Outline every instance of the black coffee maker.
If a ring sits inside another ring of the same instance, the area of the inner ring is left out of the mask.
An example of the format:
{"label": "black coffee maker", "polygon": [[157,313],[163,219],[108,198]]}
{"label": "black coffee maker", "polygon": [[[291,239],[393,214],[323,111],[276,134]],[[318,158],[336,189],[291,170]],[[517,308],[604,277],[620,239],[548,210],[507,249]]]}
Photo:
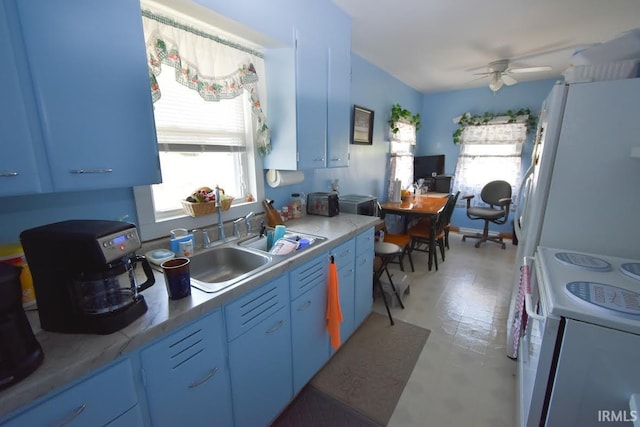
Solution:
{"label": "black coffee maker", "polygon": [[35,337],[22,305],[22,292],[20,280],[21,268],[10,264],[0,263],[0,390],[4,389],[26,377],[38,368],[42,362],[44,355],[40,345]]}
{"label": "black coffee maker", "polygon": [[[45,330],[56,332],[110,334],[128,325],[147,311],[146,301],[139,292],[153,285],[155,281],[151,268],[145,257],[136,255],[135,251],[141,248],[141,242],[134,225],[126,222],[101,220],[70,220],[46,225],[23,231],[20,238],[33,278],[41,326]],[[146,280],[141,285],[137,285],[136,266],[141,266]]]}

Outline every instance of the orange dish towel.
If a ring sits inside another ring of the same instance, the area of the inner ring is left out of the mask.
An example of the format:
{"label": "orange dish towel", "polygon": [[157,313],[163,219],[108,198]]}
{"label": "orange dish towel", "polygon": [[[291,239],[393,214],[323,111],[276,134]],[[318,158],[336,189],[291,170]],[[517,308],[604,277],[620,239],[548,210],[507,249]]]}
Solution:
{"label": "orange dish towel", "polygon": [[332,256],[329,268],[328,285],[328,290],[327,311],[326,315],[327,323],[327,329],[330,336],[331,345],[335,351],[337,350],[341,344],[340,339],[340,324],[343,320],[343,316],[341,311],[339,297],[339,288],[337,267]]}

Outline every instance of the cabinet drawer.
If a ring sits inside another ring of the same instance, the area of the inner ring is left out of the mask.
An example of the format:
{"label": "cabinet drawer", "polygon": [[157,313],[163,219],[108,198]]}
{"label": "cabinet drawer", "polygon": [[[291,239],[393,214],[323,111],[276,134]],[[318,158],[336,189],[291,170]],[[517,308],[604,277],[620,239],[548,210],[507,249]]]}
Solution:
{"label": "cabinet drawer", "polygon": [[327,255],[323,254],[313,260],[306,263],[290,272],[290,291],[292,300],[296,298],[308,290],[319,284],[324,284],[327,280],[328,264],[329,264]]}
{"label": "cabinet drawer", "polygon": [[361,255],[369,253],[373,253],[374,249],[374,228],[371,228],[359,234],[356,238],[356,251],[357,255]]}
{"label": "cabinet drawer", "polygon": [[241,297],[229,304],[225,308],[225,316],[227,327],[227,338],[230,342],[283,307],[288,306],[289,300],[288,277],[286,274]]}
{"label": "cabinet drawer", "polygon": [[137,404],[137,398],[130,361],[128,359],[120,362],[87,378],[16,417],[8,421],[7,426],[43,426],[48,425],[83,426],[104,426],[126,412]]}
{"label": "cabinet drawer", "polygon": [[330,251],[330,255],[333,256],[338,269],[340,269],[345,266],[351,266],[352,268],[355,258],[355,238],[348,241],[337,246]]}

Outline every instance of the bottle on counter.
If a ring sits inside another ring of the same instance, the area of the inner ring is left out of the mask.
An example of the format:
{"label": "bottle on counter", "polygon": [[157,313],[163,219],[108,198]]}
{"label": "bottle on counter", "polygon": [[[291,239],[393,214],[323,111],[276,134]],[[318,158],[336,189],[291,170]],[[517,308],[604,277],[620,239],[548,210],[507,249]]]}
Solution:
{"label": "bottle on counter", "polygon": [[302,217],[304,211],[303,210],[303,199],[300,194],[301,193],[293,193],[291,194],[292,200],[291,204],[292,210],[292,214],[293,219],[298,219]]}

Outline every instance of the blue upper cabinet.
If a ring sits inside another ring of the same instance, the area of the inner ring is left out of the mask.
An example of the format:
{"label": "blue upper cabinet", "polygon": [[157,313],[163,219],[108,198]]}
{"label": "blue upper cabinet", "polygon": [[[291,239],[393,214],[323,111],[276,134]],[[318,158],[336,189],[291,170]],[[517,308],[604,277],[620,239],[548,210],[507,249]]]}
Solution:
{"label": "blue upper cabinet", "polygon": [[33,134],[32,128],[38,124],[37,116],[31,103],[31,111],[26,101],[30,98],[24,92],[29,87],[23,85],[23,77],[26,72],[26,61],[23,55],[23,50],[15,13],[14,5],[8,2],[0,2],[0,50],[3,54],[3,76],[0,80],[0,127],[3,133],[1,141],[2,156],[0,156],[0,195],[15,195],[39,192],[43,190],[41,182],[47,180],[40,177],[40,169],[34,149],[34,139],[39,136]]}
{"label": "blue upper cabinet", "polygon": [[307,33],[303,30],[296,30],[294,48],[271,49],[264,53],[267,72],[268,108],[268,120],[272,134],[273,152],[264,159],[264,167],[268,169],[301,170],[343,166],[348,166],[350,87],[350,49],[348,37],[341,43],[335,43],[331,46],[321,37]]}
{"label": "blue upper cabinet", "polygon": [[44,147],[36,145],[35,150],[45,152],[51,177],[44,190],[62,191],[125,187],[161,182],[160,169],[139,2],[120,0],[106,2],[97,0],[77,1],[20,0],[16,3],[20,25],[20,31],[39,118],[40,129],[30,129],[41,133]]}
{"label": "blue upper cabinet", "polygon": [[327,167],[347,167],[349,162],[350,123],[351,107],[350,91],[351,85],[351,59],[350,44],[333,45],[329,49],[329,71],[328,94],[328,132],[327,155]]}

